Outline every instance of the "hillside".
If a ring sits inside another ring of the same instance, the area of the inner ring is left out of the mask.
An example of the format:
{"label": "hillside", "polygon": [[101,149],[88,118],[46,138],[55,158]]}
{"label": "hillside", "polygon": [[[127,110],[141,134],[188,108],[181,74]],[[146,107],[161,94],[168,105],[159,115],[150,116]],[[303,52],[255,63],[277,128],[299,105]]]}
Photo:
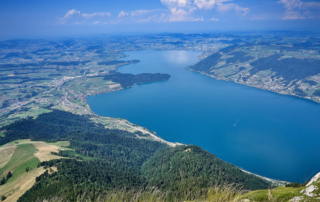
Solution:
{"label": "hillside", "polygon": [[263,36],[247,37],[224,34],[208,35],[161,34],[156,36],[133,36],[53,41],[43,40],[13,40],[1,42],[0,89],[0,200],[5,201],[131,201],[240,201],[248,199],[252,201],[287,201],[293,198],[299,199],[311,199],[306,193],[319,198],[319,188],[311,194],[309,188],[320,184],[318,179],[305,186],[271,188],[271,183],[254,175],[242,171],[237,167],[218,158],[214,155],[197,146],[172,143],[164,141],[153,132],[122,119],[107,117],[100,117],[92,112],[86,101],[87,96],[121,90],[139,84],[166,80],[170,78],[170,74],[125,74],[117,72],[118,68],[124,65],[138,63],[138,60],[125,60],[127,50],[188,50],[203,51],[200,62],[187,68],[217,79],[221,79],[268,90],[283,94],[289,94],[320,102],[320,42],[318,38],[300,37],[278,38],[277,34],[269,39]]}
{"label": "hillside", "polygon": [[[17,140],[0,147],[0,154],[1,158],[0,163],[0,179],[2,179],[0,183],[0,196],[4,196],[7,197],[6,201],[17,201],[19,197],[20,197],[35,184],[35,178],[40,175],[47,170],[42,167],[37,167],[38,163],[42,161],[46,161],[63,158],[63,157],[54,155],[50,152],[57,152],[62,149],[66,149],[61,145],[67,145],[67,142],[58,142],[54,145],[50,145],[44,142],[36,142],[28,140]],[[10,178],[8,178],[8,172],[12,173]],[[57,145],[61,147],[55,146]]]}
{"label": "hillside", "polygon": [[154,74],[146,73],[134,75],[132,74],[123,74],[118,73],[114,74],[106,75],[104,78],[104,80],[111,80],[112,82],[119,83],[123,88],[127,88],[132,86],[135,84],[141,84],[154,82],[159,81],[167,80],[171,77],[170,76],[169,74],[159,74],[161,73]]}
{"label": "hillside", "polygon": [[154,186],[167,190],[189,190],[205,188],[218,184],[229,183],[233,183],[241,186],[245,189],[253,190],[258,189],[266,189],[272,184],[255,176],[244,172],[237,167],[221,160],[214,155],[197,146],[189,145],[187,146],[180,146],[173,148],[169,148],[158,152],[144,163],[141,170],[148,183]]}
{"label": "hillside", "polygon": [[[57,172],[50,173],[46,172],[36,179],[36,184],[25,194],[18,201],[35,201],[38,197],[43,198],[59,196],[66,200],[72,200],[85,192],[87,200],[95,200],[99,195],[115,189],[130,188],[140,189],[144,187],[155,187],[162,192],[170,191],[176,197],[183,199],[193,199],[191,198],[184,198],[179,194],[187,191],[200,189],[204,191],[214,185],[221,185],[227,183],[237,184],[245,189],[256,189],[267,188],[270,184],[266,181],[252,175],[243,172],[238,168],[217,158],[213,155],[195,146],[181,146],[173,148],[159,142],[137,138],[135,134],[124,131],[107,129],[92,122],[88,117],[56,110],[52,112],[39,115],[36,119],[24,119],[3,127],[4,136],[0,138],[0,143],[5,144],[17,139],[27,139],[50,142],[61,141],[70,141],[69,150],[52,151],[53,158],[65,157],[69,159],[56,160],[44,159],[38,164],[38,168],[56,168]],[[5,197],[10,196],[5,193]]]}
{"label": "hillside", "polygon": [[320,103],[320,85],[319,81],[320,71],[320,59],[317,47],[291,46],[286,47],[282,45],[278,45],[269,43],[246,43],[239,45],[239,44],[230,46],[210,54],[202,60],[187,68],[193,71],[199,72],[216,79],[231,81],[242,84],[272,91],[282,94],[286,94],[301,97],[315,101]]}

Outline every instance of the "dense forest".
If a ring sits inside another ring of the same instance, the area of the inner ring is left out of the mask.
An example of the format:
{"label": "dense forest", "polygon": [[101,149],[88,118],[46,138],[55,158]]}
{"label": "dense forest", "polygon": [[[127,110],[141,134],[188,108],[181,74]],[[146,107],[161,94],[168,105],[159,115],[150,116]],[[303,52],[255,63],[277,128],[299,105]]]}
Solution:
{"label": "dense forest", "polygon": [[70,158],[49,161],[38,164],[46,168],[55,167],[59,170],[52,173],[46,172],[37,178],[34,186],[19,199],[19,201],[35,201],[39,198],[53,197],[57,196],[72,202],[85,193],[86,199],[92,200],[113,189],[126,189],[155,187],[163,191],[169,191],[177,197],[186,191],[195,191],[199,194],[199,190],[205,191],[209,187],[216,184],[229,183],[237,183],[245,189],[256,189],[267,188],[269,183],[257,177],[243,172],[238,168],[217,158],[213,155],[195,146],[181,146],[173,148],[156,141],[136,138],[135,134],[126,131],[106,129],[102,126],[91,121],[90,117],[77,115],[68,112],[53,110],[52,112],[39,115],[36,119],[30,118],[23,119],[2,128],[1,131],[5,131],[5,135],[0,140],[0,145],[19,139],[27,139],[48,141],[69,140],[71,150],[60,151],[54,154]]}
{"label": "dense forest", "polygon": [[218,64],[219,61],[222,55],[219,52],[215,53],[202,60],[195,64],[189,67],[193,70],[203,72],[207,72],[213,67]]}
{"label": "dense forest", "polygon": [[298,80],[304,79],[304,78],[318,74],[320,70],[320,66],[319,64],[320,60],[312,59],[303,59],[291,58],[279,59],[284,55],[280,54],[276,54],[268,57],[258,59],[257,61],[250,63],[253,67],[250,71],[251,76],[259,71],[268,70],[270,70],[276,73],[275,76],[279,77],[283,77],[285,80],[289,81],[297,79]]}
{"label": "dense forest", "polygon": [[[17,139],[22,139],[29,138],[33,140],[54,141],[67,140],[67,133],[74,131],[80,131],[84,132],[87,131],[99,133],[103,133],[111,131],[111,130],[106,129],[101,125],[95,123],[91,121],[89,117],[85,116],[76,115],[71,113],[57,110],[54,110],[50,113],[46,113],[39,115],[35,120],[31,117],[25,119],[19,120],[9,125],[5,126],[0,130],[6,130],[6,135],[0,138],[0,145],[4,144]],[[120,135],[135,137],[135,135],[131,133],[124,131],[112,130]]]}
{"label": "dense forest", "polygon": [[47,172],[36,178],[36,184],[18,200],[25,202],[35,201],[39,198],[44,199],[54,196],[59,196],[69,201],[73,201],[86,192],[86,198],[90,200],[94,200],[102,193],[111,189],[122,187],[128,188],[128,189],[140,187],[144,185],[144,179],[137,173],[131,171],[115,168],[106,161],[99,161],[95,160],[89,161],[79,161],[71,159],[64,159],[60,160],[53,160],[49,162],[43,162],[38,166],[56,166],[58,170],[51,175]]}
{"label": "dense forest", "polygon": [[146,73],[138,74],[136,75],[130,74],[114,73],[116,74],[106,75],[104,78],[104,80],[112,80],[113,82],[120,83],[123,88],[127,88],[132,86],[135,84],[151,83],[151,82],[168,80],[170,77],[170,75],[169,74],[165,74],[155,73],[156,74]]}
{"label": "dense forest", "polygon": [[248,189],[252,190],[256,189],[267,188],[271,185],[269,182],[243,172],[237,167],[218,158],[214,155],[197,146],[190,145],[186,145],[159,151],[144,163],[141,170],[150,185],[156,186],[165,189],[169,189],[174,191],[178,190],[180,191],[205,188],[217,184],[222,184],[225,182],[238,184],[242,185],[244,189]]}
{"label": "dense forest", "polygon": [[[65,140],[70,141],[70,147],[75,150],[78,154],[86,156],[95,159],[103,159],[122,167],[129,167],[134,169],[142,165],[142,163],[156,151],[168,146],[159,142],[148,140],[135,138],[135,134],[126,131],[105,129],[102,125],[98,125],[90,120],[89,117],[77,115],[67,112],[56,110],[52,111],[54,112],[41,114],[38,118],[34,119],[30,118],[21,120],[2,128],[1,130],[5,130],[5,136],[0,138],[0,143],[1,145],[17,139],[29,139],[37,141],[42,141],[51,142]],[[63,152],[64,157],[73,153]]]}
{"label": "dense forest", "polygon": [[110,65],[114,65],[127,63],[131,64],[135,63],[139,63],[141,61],[137,60],[126,61],[118,60],[112,60],[114,61],[100,62],[96,63],[99,65],[107,65],[105,66]]}
{"label": "dense forest", "polygon": [[[220,53],[220,52],[227,53],[235,49],[236,46],[237,48],[237,45],[233,45],[222,49],[218,52],[211,55],[207,57],[195,64],[191,66],[190,65],[190,69],[201,72],[210,72],[210,69],[217,65],[219,63],[220,59],[222,56]],[[253,59],[249,56],[244,56],[246,55],[242,52],[236,52],[232,55],[234,56],[227,60],[229,60],[229,62],[243,61],[251,59]]]}

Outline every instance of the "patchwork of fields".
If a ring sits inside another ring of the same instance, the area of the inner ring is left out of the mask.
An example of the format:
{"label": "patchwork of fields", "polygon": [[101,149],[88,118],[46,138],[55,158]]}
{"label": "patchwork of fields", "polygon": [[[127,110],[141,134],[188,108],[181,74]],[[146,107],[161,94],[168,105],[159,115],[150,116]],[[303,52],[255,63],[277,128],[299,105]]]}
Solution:
{"label": "patchwork of fields", "polygon": [[54,155],[50,152],[57,152],[62,149],[68,149],[69,142],[63,141],[50,144],[44,142],[38,141],[33,141],[25,139],[26,140],[18,140],[4,145],[0,147],[0,156],[4,158],[0,158],[0,178],[6,177],[8,172],[12,172],[12,177],[8,179],[5,184],[0,186],[0,194],[7,197],[6,201],[10,201],[14,202],[35,184],[36,177],[42,174],[47,170],[53,169],[51,168],[44,169],[43,167],[38,167],[38,163],[55,159],[59,159],[64,157]]}

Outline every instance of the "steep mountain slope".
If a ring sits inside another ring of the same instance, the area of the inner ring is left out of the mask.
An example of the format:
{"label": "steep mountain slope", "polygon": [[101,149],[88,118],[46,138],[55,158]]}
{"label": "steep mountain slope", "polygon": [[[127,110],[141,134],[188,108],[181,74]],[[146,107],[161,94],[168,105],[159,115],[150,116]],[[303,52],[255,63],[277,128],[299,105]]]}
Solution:
{"label": "steep mountain slope", "polygon": [[256,189],[267,188],[270,184],[266,181],[252,175],[243,172],[238,168],[221,160],[197,146],[180,146],[175,148],[169,147],[165,144],[155,141],[136,138],[135,134],[123,131],[106,129],[102,126],[94,123],[87,117],[61,111],[56,110],[52,112],[43,114],[35,119],[23,119],[2,128],[4,136],[0,138],[0,142],[4,144],[13,140],[30,138],[34,140],[51,141],[70,141],[69,150],[61,150],[52,154],[72,159],[51,160],[39,163],[38,167],[42,167],[46,169],[57,170],[57,172],[46,172],[36,179],[36,184],[25,194],[18,201],[34,201],[38,198],[47,198],[58,196],[65,200],[74,200],[85,193],[84,198],[91,201],[111,190],[127,189],[138,189],[154,186],[162,192],[167,193],[172,193],[175,199],[192,199],[191,195],[182,197],[182,193],[191,192],[205,193],[210,186],[217,184],[233,183],[238,184],[245,189]]}
{"label": "steep mountain slope", "polygon": [[205,188],[216,184],[233,183],[240,185],[245,189],[264,189],[271,185],[270,183],[255,176],[242,171],[237,167],[218,158],[214,155],[197,146],[187,145],[189,146],[181,146],[174,148],[169,148],[158,152],[152,157],[144,163],[141,169],[149,184],[165,189],[176,190],[183,190]]}

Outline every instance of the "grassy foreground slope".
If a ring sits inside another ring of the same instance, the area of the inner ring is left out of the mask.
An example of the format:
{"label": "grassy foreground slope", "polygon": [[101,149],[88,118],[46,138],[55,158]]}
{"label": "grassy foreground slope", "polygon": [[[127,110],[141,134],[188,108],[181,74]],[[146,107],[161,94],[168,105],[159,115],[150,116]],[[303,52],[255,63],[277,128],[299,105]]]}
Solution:
{"label": "grassy foreground slope", "polygon": [[297,196],[302,196],[302,194],[300,193],[305,187],[296,188],[294,187],[280,187],[270,190],[270,194],[269,195],[269,190],[258,190],[250,192],[241,196],[242,199],[250,199],[253,201],[288,201]]}

